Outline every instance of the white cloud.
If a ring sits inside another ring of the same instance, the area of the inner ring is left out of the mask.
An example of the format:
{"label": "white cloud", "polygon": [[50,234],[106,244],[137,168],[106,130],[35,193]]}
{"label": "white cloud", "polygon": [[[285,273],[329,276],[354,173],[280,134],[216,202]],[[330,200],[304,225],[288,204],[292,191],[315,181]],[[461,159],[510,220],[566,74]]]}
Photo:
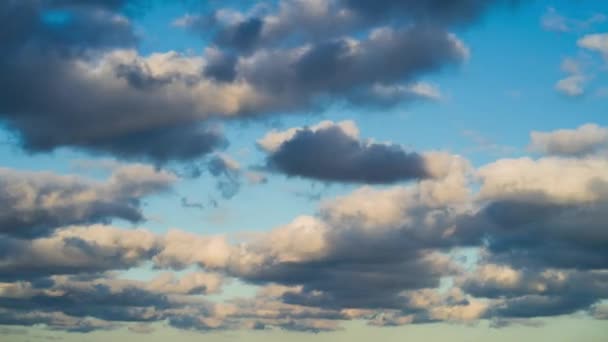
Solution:
{"label": "white cloud", "polygon": [[530,158],[508,159],[503,159],[484,166],[479,169],[477,174],[482,179],[482,186],[479,194],[480,198],[486,200],[515,199],[540,200],[557,204],[580,203],[589,203],[602,198],[603,194],[595,185],[599,183],[608,183],[608,159],[574,159],[550,157],[534,160]]}
{"label": "white cloud", "polygon": [[593,51],[601,53],[604,57],[604,58],[608,59],[608,33],[598,33],[586,35],[579,39],[577,43],[579,47]]}
{"label": "white cloud", "polygon": [[529,147],[531,151],[548,155],[577,156],[592,154],[596,152],[608,149],[608,128],[599,126],[595,124],[585,124],[575,129],[564,129],[548,132],[543,132],[535,131],[531,132],[531,143]]}

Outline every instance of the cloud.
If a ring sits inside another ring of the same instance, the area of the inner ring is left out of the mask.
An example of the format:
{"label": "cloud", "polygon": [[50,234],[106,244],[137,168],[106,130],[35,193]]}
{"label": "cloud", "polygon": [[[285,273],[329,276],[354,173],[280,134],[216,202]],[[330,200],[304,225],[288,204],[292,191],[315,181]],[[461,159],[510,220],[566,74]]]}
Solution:
{"label": "cloud", "polygon": [[[217,281],[208,275],[196,274],[176,283],[166,283],[166,277],[157,278],[148,283],[118,279],[110,277],[84,281],[58,277],[53,279],[55,283],[51,287],[35,290],[31,294],[20,296],[3,296],[0,300],[0,306],[20,311],[49,312],[57,312],[74,317],[91,317],[110,322],[148,322],[162,320],[169,314],[171,309],[182,308],[188,304],[197,305],[197,299],[189,294],[207,294],[206,287],[211,279],[213,285]],[[198,301],[204,308],[205,302]]]}
{"label": "cloud", "polygon": [[[8,19],[5,50],[0,59],[0,87],[4,95],[0,101],[0,119],[16,136],[21,146],[29,152],[49,152],[64,146],[128,160],[145,161],[161,165],[194,160],[226,146],[226,141],[216,122],[224,118],[246,117],[301,110],[327,103],[327,96],[357,104],[391,105],[403,101],[438,98],[437,90],[416,80],[420,75],[464,62],[469,51],[457,37],[437,25],[415,25],[384,27],[374,24],[368,35],[358,39],[345,35],[331,36],[318,40],[300,41],[289,47],[257,46],[244,55],[210,44],[203,55],[181,54],[173,51],[152,53],[144,57],[135,50],[139,38],[129,18],[122,14],[127,8],[135,11],[145,8],[143,4],[125,1],[76,3],[71,1],[45,2],[27,0],[0,5],[0,13]],[[453,8],[428,3],[421,5],[410,3],[409,8],[443,18],[464,17],[486,6],[470,2],[461,15]],[[248,19],[235,31],[227,30],[228,40],[245,45],[257,29],[266,30],[254,19]],[[339,3],[362,17],[368,7],[378,13],[389,13],[388,8],[404,10],[399,3],[391,3],[384,9],[359,3]],[[321,20],[326,21],[332,16],[323,16]],[[300,6],[315,6],[301,2]]]}
{"label": "cloud", "polygon": [[32,326],[43,324],[50,329],[54,330],[81,333],[86,333],[101,330],[111,330],[116,328],[116,325],[99,319],[83,318],[69,316],[59,312],[23,311],[0,309],[0,324],[9,325]]}
{"label": "cloud", "polygon": [[482,227],[484,237],[477,269],[457,284],[474,297],[488,298],[492,301],[484,317],[488,318],[514,320],[538,317],[571,314],[580,311],[588,312],[608,295],[608,280],[605,273],[608,256],[605,252],[608,237],[602,227],[608,202],[605,172],[606,160],[598,156],[582,158],[567,158],[545,157],[535,160],[525,158],[500,160],[478,169],[481,185],[477,199],[482,206],[472,217],[465,221]]}
{"label": "cloud", "polygon": [[416,24],[441,27],[467,24],[475,21],[486,9],[495,4],[506,3],[506,1],[489,1],[465,0],[452,3],[448,5],[434,1],[385,1],[380,3],[364,0],[334,0],[308,1],[295,0],[291,1],[280,1],[277,5],[257,11],[255,6],[244,13],[231,11],[219,10],[211,17],[200,17],[186,16],[177,22],[197,33],[214,27],[217,31],[215,41],[219,46],[247,53],[262,48],[280,46],[290,41],[319,41],[327,37],[332,38],[354,32],[360,32],[384,22],[395,22],[401,25]]}
{"label": "cloud", "polygon": [[[487,236],[487,247],[491,253],[490,260],[530,268],[598,269],[604,266],[608,256],[603,250],[607,237],[600,223],[605,221],[605,211],[608,204],[605,170],[607,160],[599,159],[580,159],[542,158],[536,161],[526,158],[498,161],[480,169],[479,174],[483,181],[479,196],[487,204],[478,214],[476,219],[484,225]],[[567,180],[562,176],[568,174]]]}
{"label": "cloud", "polygon": [[[483,180],[479,195],[484,200],[508,200],[544,204],[555,204],[560,205],[596,203],[606,197],[606,193],[600,184],[608,182],[608,176],[603,171],[608,165],[608,160],[597,158],[576,159],[570,158],[546,157],[535,160],[530,158],[502,159],[484,166],[478,170],[478,176]],[[565,174],[570,176],[567,180],[562,176]],[[561,184],[557,188],[555,184]]]}
{"label": "cloud", "polygon": [[608,148],[608,128],[602,127],[595,124],[584,124],[575,129],[563,129],[550,132],[542,132],[534,131],[530,133],[531,141],[529,150],[547,155],[566,156],[581,156],[590,155]]}
{"label": "cloud", "polygon": [[590,34],[586,35],[579,39],[577,43],[579,47],[592,51],[601,53],[604,57],[604,58],[608,59],[608,34],[602,33],[598,33],[596,34]]}
{"label": "cloud", "polygon": [[71,274],[89,274],[114,270],[127,269],[140,265],[154,255],[159,247],[158,236],[144,229],[126,230],[100,225],[83,227],[70,227],[55,231],[52,236],[29,240],[25,240],[8,237],[0,237],[0,243],[3,247],[0,256],[2,260],[0,267],[1,279],[11,280],[44,278],[52,275]]}
{"label": "cloud", "polygon": [[392,183],[414,179],[422,179],[432,177],[432,173],[428,168],[424,157],[414,152],[408,152],[400,145],[379,143],[361,140],[358,136],[358,129],[353,122],[347,121],[340,123],[326,121],[311,127],[293,128],[282,132],[272,131],[258,141],[258,145],[267,152],[266,166],[271,169],[288,175],[314,179],[322,181],[336,181],[341,182],[383,184]]}
{"label": "cloud", "polygon": [[[0,246],[0,324],[15,325],[47,324],[50,329],[87,332],[97,329],[113,329],[129,324],[165,321],[172,327],[197,331],[247,329],[284,329],[313,332],[337,330],[343,320],[365,320],[369,325],[390,326],[444,321],[466,323],[487,319],[497,326],[508,324],[537,324],[528,319],[584,312],[602,319],[602,301],[608,298],[606,214],[608,203],[607,160],[600,154],[581,156],[501,159],[476,169],[464,158],[440,152],[425,153],[427,170],[434,176],[416,182],[387,187],[364,186],[344,195],[321,202],[313,215],[303,215],[270,230],[241,236],[205,235],[173,229],[161,235],[141,228],[129,230],[100,225],[59,227],[46,236],[30,239],[2,236]],[[254,296],[217,301],[203,296],[218,293],[231,278],[260,288]],[[123,279],[117,272],[145,265],[164,271],[188,271],[181,276],[165,272],[148,281]],[[281,150],[282,143],[298,137],[298,128],[269,134],[258,144],[269,152]],[[314,132],[338,127],[345,136],[358,140],[358,128],[351,122],[325,122],[307,129]],[[238,169],[238,165],[225,158],[220,169]],[[475,256],[463,265],[462,254]]]}
{"label": "cloud", "polygon": [[[329,309],[361,308],[370,309],[406,309],[402,291],[437,287],[442,277],[455,273],[458,269],[447,256],[433,249],[457,245],[476,244],[476,238],[470,236],[466,229],[454,228],[459,216],[467,210],[459,207],[457,183],[451,179],[441,181],[429,180],[419,184],[392,190],[361,192],[322,205],[319,216],[302,216],[285,225],[266,233],[261,233],[235,246],[222,237],[202,237],[175,231],[168,234],[162,249],[154,258],[156,266],[182,268],[196,263],[205,269],[219,271],[254,284],[279,284],[287,286],[302,286],[302,291],[286,293],[281,297],[287,304],[311,306]],[[395,209],[379,212],[373,208],[381,208],[387,203]],[[446,195],[452,182],[453,196]],[[375,288],[384,288],[382,292],[369,291]],[[442,202],[450,208],[444,210]]]}
{"label": "cloud", "polygon": [[[308,105],[323,96],[331,95],[348,99],[355,93],[366,90],[378,83],[388,86],[403,82],[411,82],[414,77],[424,72],[438,69],[446,65],[457,64],[467,58],[468,51],[462,42],[453,35],[433,28],[417,27],[405,29],[396,29],[384,27],[372,31],[365,39],[339,38],[288,50],[260,50],[239,62],[238,74],[269,94],[281,95],[279,100],[287,100],[286,106],[299,106]],[[379,65],[377,61],[381,58],[385,62]]]}
{"label": "cloud", "polygon": [[106,222],[118,218],[133,222],[139,222],[145,220],[141,210],[141,199],[149,195],[168,191],[176,180],[175,175],[140,164],[132,164],[117,167],[106,181],[102,182],[74,176],[67,176],[46,172],[30,172],[11,169],[0,169],[0,233],[14,237],[27,238],[49,234],[58,227],[75,224],[85,224],[99,222]]}
{"label": "cloud", "polygon": [[241,167],[238,162],[227,155],[223,154],[219,154],[212,157],[207,166],[210,173],[215,177],[220,178],[215,185],[223,197],[227,199],[231,198],[240,190],[241,184]]}
{"label": "cloud", "polygon": [[583,86],[586,82],[586,78],[581,75],[572,75],[558,81],[555,86],[556,90],[568,96],[574,97],[582,95],[584,92]]}
{"label": "cloud", "polygon": [[193,121],[193,114],[197,111],[192,95],[180,95],[179,87],[184,91],[192,89],[185,78],[197,73],[197,59],[180,58],[176,53],[154,54],[147,59],[138,56],[132,49],[139,40],[128,18],[119,13],[127,1],[96,1],[85,4],[69,1],[42,2],[26,0],[18,2],[6,2],[0,6],[0,13],[9,21],[4,23],[8,33],[4,42],[5,50],[0,59],[0,88],[5,95],[0,102],[1,120],[17,134],[24,148],[33,152],[47,152],[63,146],[74,147],[96,153],[112,154],[123,159],[152,161],[161,164],[173,160],[183,161],[198,157],[225,144],[219,131]]}
{"label": "cloud", "polygon": [[590,77],[585,75],[583,71],[583,66],[581,62],[567,57],[562,63],[561,69],[568,74],[568,76],[558,81],[555,86],[556,90],[564,95],[572,97],[577,97],[583,95],[585,92],[585,87],[590,79]]}
{"label": "cloud", "polygon": [[589,29],[592,26],[606,21],[607,17],[603,14],[599,13],[593,15],[585,19],[579,19],[569,18],[560,14],[555,8],[549,7],[545,13],[541,18],[541,25],[544,30],[564,33]]}
{"label": "cloud", "polygon": [[216,178],[216,188],[224,199],[229,199],[235,196],[240,190],[244,182],[250,185],[264,184],[267,180],[264,174],[257,172],[244,170],[241,165],[237,161],[227,154],[221,153],[215,153],[206,163],[207,169],[212,176]]}
{"label": "cloud", "polygon": [[[61,229],[51,237],[29,241],[15,240],[4,250],[7,255],[20,255],[20,259],[1,257],[7,262],[1,273],[9,275],[0,289],[0,308],[11,310],[14,324],[27,324],[26,311],[31,315],[58,313],[74,319],[93,317],[109,327],[125,321],[155,321],[167,319],[176,328],[198,330],[247,328],[251,329],[276,328],[315,332],[339,329],[339,321],[363,317],[372,325],[396,325],[438,321],[473,322],[481,318],[512,319],[569,313],[589,308],[607,295],[608,283],[603,270],[603,238],[598,223],[604,221],[588,215],[570,225],[561,217],[554,220],[554,211],[537,214],[533,226],[519,224],[519,211],[510,211],[505,222],[495,209],[505,195],[513,201],[522,201],[528,213],[535,208],[527,201],[528,195],[496,194],[482,188],[483,199],[492,203],[477,210],[472,208],[467,173],[471,171],[465,160],[451,159],[449,177],[385,189],[361,188],[351,194],[321,203],[317,216],[300,216],[288,224],[235,243],[223,236],[206,236],[174,230],[160,236],[143,230],[130,231],[101,226]],[[117,279],[102,272],[137,266],[150,259],[157,268],[187,268],[193,265],[264,287],[257,296],[220,303],[212,303],[194,296],[200,293],[211,293],[219,290],[223,277],[207,273],[186,275],[178,279],[169,272],[147,282]],[[475,272],[467,273],[443,251],[468,246],[483,246],[480,264]],[[558,198],[560,193],[547,193],[536,201],[577,203],[586,200],[584,196]],[[445,294],[439,288],[442,279],[456,276],[456,287]],[[596,263],[583,264],[582,253],[598,258]],[[492,190],[491,172],[486,170],[481,177]],[[523,165],[520,172],[538,169]]]}

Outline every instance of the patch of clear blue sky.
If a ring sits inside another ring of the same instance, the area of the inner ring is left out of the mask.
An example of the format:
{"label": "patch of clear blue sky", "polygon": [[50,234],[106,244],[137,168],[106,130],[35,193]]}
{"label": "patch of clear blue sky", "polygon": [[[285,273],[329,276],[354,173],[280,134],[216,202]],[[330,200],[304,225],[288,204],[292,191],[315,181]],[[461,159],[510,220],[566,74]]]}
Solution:
{"label": "patch of clear blue sky", "polygon": [[[462,154],[479,166],[501,157],[525,155],[530,131],[576,127],[588,121],[608,126],[608,98],[591,94],[578,98],[567,98],[554,91],[555,82],[566,76],[560,69],[563,58],[581,55],[576,42],[583,34],[608,31],[608,23],[596,25],[591,30],[567,33],[548,32],[541,28],[540,19],[550,5],[564,16],[583,19],[599,12],[608,15],[608,1],[527,1],[522,6],[511,11],[503,8],[494,10],[479,23],[456,32],[471,50],[471,59],[461,67],[447,69],[421,78],[440,87],[445,97],[440,103],[412,103],[388,110],[352,108],[337,105],[316,113],[291,114],[263,121],[233,122],[224,125],[230,144],[227,152],[244,166],[261,164],[264,156],[255,148],[255,142],[277,123],[282,128],[312,124],[324,119],[357,121],[362,137],[403,144],[419,151],[438,149]],[[219,208],[202,210],[182,208],[179,200],[183,195],[192,201],[207,202],[209,197],[219,198],[212,178],[205,176],[182,182],[173,193],[148,199],[145,213],[154,219],[144,225],[158,232],[174,227],[205,234],[230,233],[265,230],[288,222],[299,214],[314,214],[318,204],[293,193],[322,190],[324,199],[349,192],[354,186],[316,184],[311,191],[311,182],[270,174],[268,185],[244,186],[232,200],[219,200]],[[569,341],[586,333],[589,341],[602,341],[603,324],[587,320],[567,318],[552,319],[542,335],[538,329],[518,327],[497,331],[484,327],[473,328],[443,324],[415,327],[376,329],[362,327],[359,323],[349,323],[344,332],[314,336],[320,341],[356,340],[355,335],[364,341],[381,335],[387,341],[401,341],[405,335],[413,340],[442,341],[446,338],[455,341],[508,341],[536,334],[544,340]],[[187,2],[161,2],[146,13],[134,13],[133,18],[142,37],[139,49],[142,54],[173,50],[184,52],[201,53],[208,42],[208,36],[192,34],[171,25],[172,21],[188,12],[199,13],[209,8],[225,5],[226,1],[208,1],[204,7],[195,1]],[[49,154],[26,155],[6,138],[11,135],[4,129],[0,143],[0,158],[2,166],[28,170],[50,170],[62,173],[74,172],[70,161],[94,157],[64,149]],[[221,341],[236,337],[244,337],[248,340],[308,340],[310,335],[284,333],[272,335],[268,333],[227,333],[208,335],[211,341]],[[177,337],[184,341],[200,339],[197,335],[161,328],[162,333],[145,339]],[[606,67],[592,71],[594,78],[589,87],[608,86]],[[126,273],[130,277],[149,278],[151,270],[144,268]],[[231,294],[250,293],[250,288],[236,282],[230,289]],[[108,340],[105,333],[87,334],[87,341]],[[485,140],[495,148],[484,148],[471,139],[472,134]],[[66,337],[67,341],[81,341],[83,336],[58,334]],[[597,64],[607,66],[599,55],[589,53]],[[120,340],[125,332],[110,333]],[[62,20],[53,15],[48,20]],[[511,147],[502,152],[500,146]]]}

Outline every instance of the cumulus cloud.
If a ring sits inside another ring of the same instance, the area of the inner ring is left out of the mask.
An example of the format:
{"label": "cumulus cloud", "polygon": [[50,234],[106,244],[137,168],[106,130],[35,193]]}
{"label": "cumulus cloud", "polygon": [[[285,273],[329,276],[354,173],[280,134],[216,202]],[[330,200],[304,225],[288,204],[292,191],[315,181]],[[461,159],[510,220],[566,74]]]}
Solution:
{"label": "cumulus cloud", "polygon": [[42,278],[57,274],[90,274],[114,270],[127,269],[140,265],[154,255],[159,246],[157,237],[149,231],[142,229],[126,230],[105,226],[98,225],[83,227],[70,227],[56,231],[52,236],[29,240],[25,240],[8,237],[0,237],[0,243],[3,247],[0,253],[2,277],[8,280]]}
{"label": "cumulus cloud", "polygon": [[[23,146],[30,151],[49,151],[61,146],[77,147],[98,153],[107,153],[128,159],[144,159],[160,163],[172,160],[188,160],[209,152],[224,143],[219,131],[187,121],[194,111],[192,97],[176,95],[178,88],[189,89],[184,79],[196,72],[197,59],[180,58],[176,53],[154,54],[148,59],[141,58],[131,49],[138,40],[129,19],[120,14],[120,8],[128,1],[117,1],[110,7],[108,2],[99,1],[82,4],[74,2],[43,2],[28,0],[16,2],[4,2],[0,7],[0,13],[9,20],[3,23],[6,33],[5,51],[0,59],[0,87],[5,95],[0,102],[1,119],[17,132]],[[53,20],[53,15],[57,16],[60,20]]]}
{"label": "cumulus cloud", "polygon": [[529,149],[535,152],[548,155],[567,156],[582,156],[592,154],[608,148],[608,128],[602,127],[595,124],[584,124],[575,129],[562,129],[550,132],[544,132],[534,131],[530,133],[531,141]]}
{"label": "cumulus cloud", "polygon": [[[501,159],[476,170],[463,158],[436,152],[430,168],[438,176],[415,183],[384,188],[362,187],[349,194],[323,201],[314,215],[301,215],[287,224],[235,240],[222,235],[208,236],[173,229],[162,235],[143,230],[125,230],[105,226],[71,227],[56,230],[52,236],[28,240],[4,237],[0,267],[0,307],[4,324],[26,325],[47,322],[58,329],[106,329],[128,322],[153,322],[165,320],[175,328],[205,331],[213,329],[286,329],[315,332],[339,329],[342,320],[363,319],[371,325],[386,326],[443,321],[468,323],[487,318],[498,324],[527,323],[530,318],[586,311],[601,318],[600,302],[608,297],[606,238],[604,226],[608,190],[605,160],[598,157],[575,158]],[[107,272],[140,266],[150,260],[156,269],[185,270],[197,265],[202,271],[178,277],[168,272],[148,281],[123,280]],[[200,294],[217,293],[228,277],[261,287],[256,296],[219,302],[205,300]],[[472,271],[462,266],[452,253],[463,248],[475,248],[479,253]],[[279,131],[276,136],[259,143],[269,149],[281,147],[277,142],[298,135]],[[348,135],[357,136],[356,125],[341,123]],[[59,327],[51,317],[62,314],[69,325]],[[80,323],[86,317],[97,320],[98,327]]]}
{"label": "cumulus cloud", "polygon": [[[608,180],[608,176],[604,171],[608,165],[608,160],[602,159],[577,159],[553,157],[547,157],[536,160],[529,158],[503,159],[484,166],[478,170],[478,175],[483,181],[479,194],[481,198],[493,200],[518,200],[536,203],[561,204],[591,203],[601,201],[606,195],[606,191],[602,187]],[[564,179],[564,173],[570,176]]]}
{"label": "cumulus cloud", "polygon": [[288,176],[295,176],[325,181],[332,181],[352,183],[385,184],[415,179],[422,179],[440,176],[443,171],[437,169],[442,163],[440,153],[432,153],[425,155],[406,151],[403,146],[387,143],[379,143],[369,140],[360,139],[358,135],[358,129],[353,121],[346,121],[335,123],[328,121],[324,121],[310,127],[291,128],[284,131],[272,131],[258,141],[258,146],[267,152],[266,165],[268,169],[283,173]]}
{"label": "cumulus cloud", "polygon": [[579,39],[577,43],[579,47],[592,51],[601,53],[604,58],[608,59],[608,34],[604,33],[598,33],[594,34],[590,34],[586,35]]}
{"label": "cumulus cloud", "polygon": [[118,218],[133,222],[139,222],[145,219],[141,209],[141,199],[149,195],[169,190],[177,178],[173,174],[140,164],[130,164],[115,168],[110,177],[105,181],[98,181],[75,176],[60,175],[48,172],[32,172],[9,169],[0,169],[0,234],[16,237],[31,237],[50,234],[56,228],[67,225],[106,222]]}
{"label": "cumulus cloud", "polygon": [[[301,110],[323,103],[327,96],[334,96],[336,100],[389,104],[416,99],[436,99],[439,94],[436,89],[415,80],[419,75],[460,63],[467,58],[468,50],[460,40],[439,25],[404,25],[385,27],[375,24],[367,36],[360,39],[350,38],[348,29],[343,35],[300,41],[294,46],[257,46],[247,54],[236,54],[219,46],[208,46],[203,55],[182,54],[172,51],[141,56],[135,49],[138,38],[130,20],[122,14],[125,8],[140,8],[140,3],[127,1],[78,3],[74,2],[41,2],[29,0],[0,5],[0,13],[9,20],[3,23],[7,33],[4,52],[0,59],[0,87],[5,95],[0,102],[1,120],[18,136],[21,146],[31,152],[48,152],[60,147],[71,147],[97,154],[108,154],[124,159],[149,161],[160,165],[175,161],[190,161],[226,146],[226,141],[212,118],[242,117]],[[410,2],[407,7],[393,2],[384,8],[358,3],[338,3],[359,16],[371,10],[385,16],[393,7],[407,14],[412,10],[443,18],[464,18],[466,13],[476,13],[487,5],[470,2],[459,15],[454,7]],[[267,29],[255,19],[246,19],[242,26],[219,34],[218,39],[248,45],[252,31]],[[287,6],[304,6],[326,21],[332,17],[330,11],[324,15],[312,7],[323,3],[298,2]]]}
{"label": "cumulus cloud", "polygon": [[[476,199],[482,204],[478,211],[466,221],[482,227],[484,238],[477,269],[460,280],[459,286],[473,296],[491,300],[485,316],[506,324],[528,318],[570,314],[580,311],[592,312],[592,308],[607,297],[608,281],[606,270],[608,255],[605,251],[608,242],[604,227],[606,209],[608,204],[607,180],[605,176],[606,160],[597,155],[580,158],[575,153],[573,157],[545,157],[535,160],[529,158],[503,159],[485,166],[477,171],[482,184]],[[565,132],[573,146],[579,142],[573,136],[579,136],[577,130]],[[542,136],[548,139],[563,135]]]}
{"label": "cumulus cloud", "polygon": [[[254,237],[234,246],[222,237],[201,237],[176,231],[169,233],[161,251],[153,259],[159,267],[184,267],[195,264],[210,270],[222,270],[228,274],[254,284],[281,284],[285,286],[302,286],[301,291],[284,293],[282,297],[286,304],[316,306],[331,309],[361,308],[405,309],[402,291],[438,286],[440,279],[459,270],[448,257],[433,249],[455,245],[475,244],[475,238],[468,235],[468,231],[453,227],[457,219],[467,209],[460,207],[457,198],[464,195],[455,180],[440,181],[428,180],[419,185],[413,185],[396,190],[359,193],[324,204],[318,216],[301,216],[286,225]],[[377,213],[373,208],[381,208],[384,203],[392,207]],[[373,288],[384,288],[382,292],[369,291]],[[440,189],[441,195],[433,196],[433,192]],[[443,209],[445,203],[450,209]],[[445,195],[451,191],[453,196]]]}
{"label": "cumulus cloud", "polygon": [[215,284],[219,281],[210,275],[194,274],[176,282],[167,283],[164,275],[148,283],[105,277],[104,279],[82,280],[59,277],[52,278],[54,282],[53,286],[33,290],[30,294],[19,296],[0,296],[0,306],[20,311],[49,312],[57,312],[74,317],[91,317],[110,322],[146,322],[162,320],[171,309],[181,308],[185,306],[184,301],[196,304],[198,299],[187,295],[206,293],[208,284]]}

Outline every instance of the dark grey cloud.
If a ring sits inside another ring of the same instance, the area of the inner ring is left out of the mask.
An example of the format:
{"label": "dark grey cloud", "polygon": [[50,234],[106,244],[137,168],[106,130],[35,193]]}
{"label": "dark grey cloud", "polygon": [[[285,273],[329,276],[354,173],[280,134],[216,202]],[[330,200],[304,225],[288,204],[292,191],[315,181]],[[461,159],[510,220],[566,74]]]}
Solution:
{"label": "dark grey cloud", "polygon": [[28,238],[50,234],[57,228],[68,225],[107,222],[117,218],[135,223],[145,220],[141,208],[141,201],[143,197],[168,191],[176,180],[174,175],[148,166],[134,164],[118,167],[104,183],[80,177],[60,175],[46,172],[26,172],[9,169],[0,169],[0,234],[22,238]]}
{"label": "dark grey cloud", "polygon": [[[101,1],[91,2],[84,6],[71,1],[47,1],[25,0],[23,1],[4,1],[0,6],[0,11],[3,15],[3,25],[5,29],[2,40],[7,48],[3,56],[3,61],[12,54],[33,49],[36,53],[49,54],[54,53],[75,54],[84,53],[87,48],[94,47],[128,46],[135,43],[136,39],[130,24],[127,20],[118,20],[117,13],[110,11],[104,5],[110,2]],[[123,3],[126,1],[116,1]]]}
{"label": "dark grey cloud", "polygon": [[489,315],[494,316],[513,318],[529,318],[545,316],[554,316],[571,314],[581,310],[589,308],[598,299],[588,296],[575,297],[559,296],[549,296],[527,295],[528,296],[514,298],[506,301],[502,306],[491,311]]}
{"label": "dark grey cloud", "polygon": [[468,51],[456,37],[444,31],[425,26],[401,29],[383,28],[373,32],[364,39],[355,42],[346,38],[338,38],[313,44],[303,50],[262,50],[243,60],[238,66],[238,76],[273,96],[286,108],[300,107],[317,103],[327,96],[334,96],[339,99],[349,99],[360,91],[371,91],[374,85],[390,85],[410,82],[420,75],[429,72],[438,70],[446,66],[458,64],[467,58]]}
{"label": "dark grey cloud", "polygon": [[[490,298],[496,301],[486,313],[487,316],[506,320],[570,314],[580,311],[592,312],[593,307],[608,297],[608,278],[606,273],[608,240],[606,229],[608,194],[604,177],[605,159],[597,158],[551,158],[532,160],[527,158],[502,160],[481,169],[480,174],[483,180],[481,191],[482,207],[478,212],[467,218],[468,222],[482,239],[483,252],[478,271],[472,275],[460,285],[466,292],[476,297]],[[554,186],[566,174],[577,182],[559,187]]]}
{"label": "dark grey cloud", "polygon": [[204,70],[204,75],[212,79],[222,82],[230,82],[234,81],[237,72],[236,68],[238,60],[237,56],[232,54],[221,53],[217,53],[209,56],[209,60]]}
{"label": "dark grey cloud", "polygon": [[[175,161],[191,161],[226,146],[222,133],[209,122],[211,117],[238,117],[304,110],[327,102],[328,96],[358,105],[362,102],[388,105],[420,97],[396,92],[379,98],[374,90],[380,87],[395,89],[403,82],[411,82],[420,75],[459,63],[467,57],[466,47],[452,35],[434,25],[418,25],[408,29],[386,27],[374,31],[365,39],[358,41],[344,37],[326,37],[311,43],[299,42],[294,46],[266,49],[254,48],[246,55],[213,47],[203,56],[182,55],[172,52],[141,57],[136,51],[138,36],[125,11],[148,7],[141,1],[98,1],[83,3],[71,1],[27,1],[0,4],[0,14],[8,19],[2,23],[4,53],[0,57],[0,122],[14,133],[22,147],[31,152],[49,152],[64,146],[98,154],[109,154],[123,159],[147,161],[162,165]],[[246,47],[261,25],[259,20],[251,19],[219,36]]]}
{"label": "dark grey cloud", "polygon": [[0,14],[3,18],[1,42],[4,47],[0,62],[0,90],[3,95],[0,100],[0,120],[19,137],[24,148],[32,152],[48,152],[62,146],[78,148],[97,153],[111,154],[124,159],[151,161],[160,164],[175,160],[182,161],[197,158],[226,143],[220,132],[195,122],[192,100],[176,99],[168,94],[167,88],[176,84],[188,88],[192,80],[176,71],[161,75],[152,75],[150,69],[128,58],[120,63],[119,58],[105,70],[90,74],[95,65],[112,51],[135,48],[138,38],[130,21],[121,12],[127,7],[142,7],[144,3],[123,0],[83,2],[67,1],[5,1],[0,4]]}
{"label": "dark grey cloud", "polygon": [[270,169],[291,176],[310,178],[322,181],[331,181],[376,184],[384,184],[407,180],[428,178],[432,175],[427,171],[424,157],[414,152],[408,152],[398,145],[363,142],[345,132],[338,125],[314,130],[306,127],[298,130],[291,138],[281,143],[277,150],[270,153],[267,157],[266,165]]}
{"label": "dark grey cloud", "polygon": [[512,264],[519,266],[543,268],[548,267],[583,269],[595,269],[604,268],[608,263],[608,254],[605,249],[608,244],[608,235],[605,228],[607,203],[603,202],[592,204],[569,205],[543,204],[524,200],[520,201],[496,201],[487,206],[480,214],[479,220],[486,223],[486,244],[494,261]]}
{"label": "dark grey cloud", "polygon": [[[109,329],[117,327],[119,323],[130,322],[146,322],[162,320],[166,315],[165,311],[171,308],[184,307],[180,302],[171,300],[168,293],[157,292],[131,284],[125,285],[111,284],[111,279],[98,283],[65,282],[41,291],[19,296],[1,296],[0,301],[0,320],[1,324],[20,325],[46,324],[53,329],[84,333],[102,329]],[[52,295],[47,291],[56,291]],[[1,314],[6,312],[5,317]]]}
{"label": "dark grey cloud", "polygon": [[[503,298],[514,298],[532,296],[559,297],[580,299],[584,300],[604,298],[608,296],[608,275],[601,271],[579,271],[550,269],[540,272],[526,268],[513,269],[509,266],[501,265],[492,266],[496,268],[493,274],[483,270],[479,273],[470,274],[462,284],[462,289],[478,297],[499,299]],[[542,316],[540,311],[538,316]],[[502,274],[503,279],[499,278]]]}
{"label": "dark grey cloud", "polygon": [[165,294],[156,294],[137,288],[126,288],[114,293],[108,286],[98,285],[85,290],[72,288],[68,289],[64,295],[37,295],[30,298],[0,298],[0,307],[27,311],[58,312],[75,317],[91,317],[111,321],[154,321],[160,318],[157,314],[151,313],[152,309],[162,310],[172,307]]}
{"label": "dark grey cloud", "polygon": [[248,51],[246,50],[251,50],[255,47],[263,26],[263,21],[259,18],[250,18],[231,26],[225,27],[219,31],[216,39],[216,43],[233,47],[239,50]]}

